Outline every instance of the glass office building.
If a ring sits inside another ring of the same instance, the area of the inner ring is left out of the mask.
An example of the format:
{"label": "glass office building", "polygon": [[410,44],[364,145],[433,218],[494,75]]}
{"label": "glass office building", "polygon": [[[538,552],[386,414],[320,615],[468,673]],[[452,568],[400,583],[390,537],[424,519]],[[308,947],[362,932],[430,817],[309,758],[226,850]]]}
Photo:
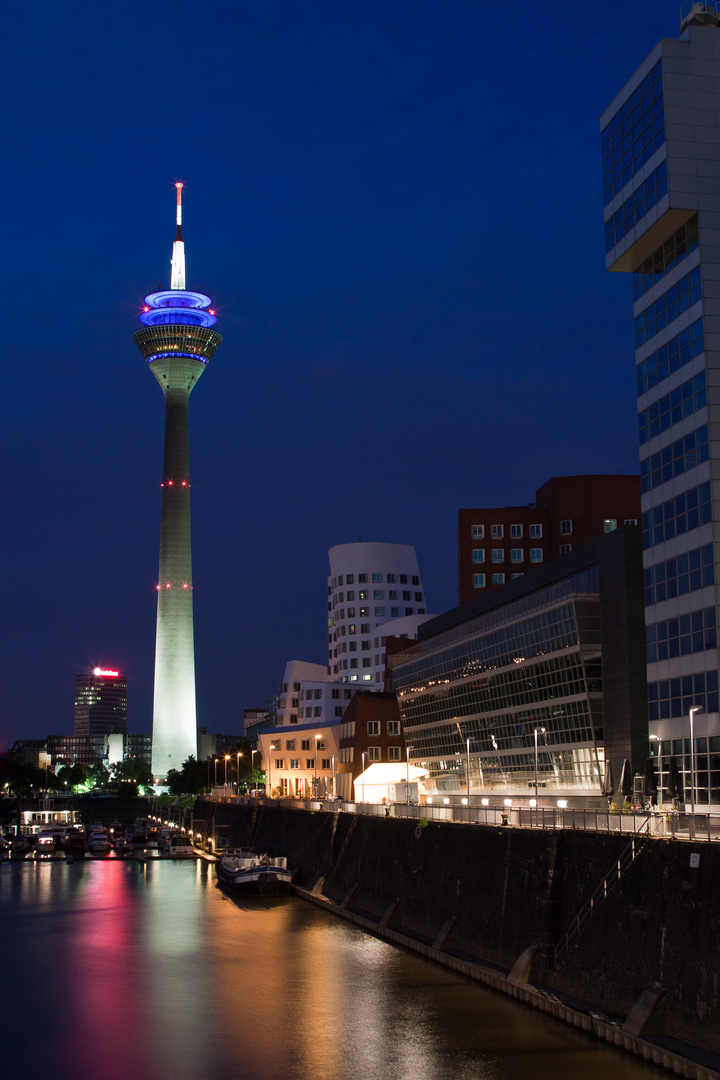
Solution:
{"label": "glass office building", "polygon": [[429,621],[419,628],[419,640],[393,659],[393,678],[411,763],[428,769],[432,792],[480,797],[528,798],[537,796],[539,802],[560,797],[604,800],[611,791],[617,792],[624,766],[628,776],[644,770],[647,748],[641,534],[638,526],[615,530],[505,586]]}
{"label": "glass office building", "polygon": [[[601,134],[606,268],[632,274],[634,333],[642,502],[650,736],[666,780],[671,756],[684,776],[686,802],[720,802],[720,785],[713,782],[713,761],[720,767],[720,733],[717,642],[720,503],[720,189],[720,36],[718,4],[692,4],[687,7],[679,39],[660,41],[613,100],[601,118]],[[689,711],[694,705],[700,709],[693,720],[697,763],[691,780]]]}

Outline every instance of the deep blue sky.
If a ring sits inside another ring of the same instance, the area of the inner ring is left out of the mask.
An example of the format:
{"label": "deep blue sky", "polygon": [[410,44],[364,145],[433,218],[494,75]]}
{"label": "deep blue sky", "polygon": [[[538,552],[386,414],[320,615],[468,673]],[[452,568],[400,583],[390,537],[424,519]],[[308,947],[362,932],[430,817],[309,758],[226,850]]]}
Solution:
{"label": "deep blue sky", "polygon": [[629,280],[604,273],[598,122],[601,111],[661,36],[678,36],[677,2],[522,5],[465,0],[327,0],[231,0],[104,4],[43,0],[3,10],[0,204],[3,208],[4,380],[0,398],[5,571],[0,746],[17,738],[72,731],[73,676],[96,662],[120,667],[130,678],[130,730],[150,730],[163,422],[163,397],[131,340],[143,294],[169,276],[175,178],[183,178],[188,279],[214,296],[224,342],[190,401],[198,720],[212,730],[236,731],[241,707],[265,702],[290,657],[324,662],[327,548],[359,537],[415,544],[431,611],[455,604],[456,513],[460,506],[526,503],[552,474],[638,470]]}

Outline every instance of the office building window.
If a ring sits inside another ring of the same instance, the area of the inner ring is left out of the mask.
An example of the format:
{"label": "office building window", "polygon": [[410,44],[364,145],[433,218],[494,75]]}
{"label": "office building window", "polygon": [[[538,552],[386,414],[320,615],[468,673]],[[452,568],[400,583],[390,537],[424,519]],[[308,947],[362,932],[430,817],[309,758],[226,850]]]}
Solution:
{"label": "office building window", "polygon": [[422,602],[423,600],[423,596],[422,592],[415,592],[414,596],[415,602]]}
{"label": "office building window", "polygon": [[519,548],[512,548],[511,551],[511,562],[516,563],[520,563],[523,561],[524,555],[523,549]]}
{"label": "office building window", "polygon": [[485,548],[477,548],[472,550],[472,563],[483,563],[485,560]]}
{"label": "office building window", "polygon": [[397,590],[389,590],[389,600],[397,600]]}
{"label": "office building window", "polygon": [[334,713],[335,717],[341,717],[343,714],[343,710],[342,706],[335,706],[335,708]]}
{"label": "office building window", "polygon": [[320,717],[322,714],[322,706],[315,706],[314,709],[314,717]]}
{"label": "office building window", "polygon": [[370,657],[367,657],[362,659],[362,667],[364,668],[368,668],[372,666],[372,661]]}
{"label": "office building window", "polygon": [[321,761],[321,770],[331,770],[331,759],[323,758]]}
{"label": "office building window", "polygon": [[382,582],[382,574],[380,573],[373,573],[372,575],[372,579],[373,583],[378,583]]}
{"label": "office building window", "polygon": [[504,562],[504,550],[495,548],[492,551],[492,563],[500,563]]}
{"label": "office building window", "polygon": [[638,413],[639,439],[641,446],[650,439],[691,415],[707,404],[705,371],[697,375],[661,398],[647,409]]}
{"label": "office building window", "polygon": [[395,618],[399,617],[399,607],[392,607],[391,610],[391,618]]}
{"label": "office building window", "polygon": [[645,604],[650,605],[680,596],[714,584],[713,544],[709,544],[650,567],[644,570]]}
{"label": "office building window", "polygon": [[[645,493],[663,483],[708,460],[709,456],[708,427],[704,425],[695,432],[692,432],[663,449],[641,463],[641,492]],[[637,519],[626,519],[624,524],[637,524]]]}
{"label": "office building window", "polygon": [[346,585],[349,585],[354,584],[354,574],[350,574],[346,575]]}
{"label": "office building window", "polygon": [[523,537],[523,524],[512,524],[511,527],[511,539],[519,539]]}
{"label": "office building window", "polygon": [[415,586],[419,586],[420,582],[419,576],[417,575],[413,575],[412,578],[412,585]]}
{"label": "office building window", "polygon": [[492,576],[492,582],[494,585],[503,584],[505,583],[505,577],[504,573],[494,573]]}
{"label": "office building window", "polygon": [[698,247],[698,219],[695,215],[679,229],[676,233],[651,255],[633,275],[633,300],[637,301],[648,291]]}
{"label": "office building window", "polygon": [[408,585],[407,584],[408,579],[406,574],[401,574],[400,577],[400,584],[404,585]]}
{"label": "office building window", "polygon": [[637,526],[638,524],[638,520],[636,519],[625,519],[624,521],[624,525],[627,526]]}
{"label": "office building window", "polygon": [[367,721],[367,731],[368,735],[380,735],[380,721]]}
{"label": "office building window", "polygon": [[605,249],[608,253],[625,235],[628,229],[643,219],[648,211],[654,207],[667,193],[668,188],[667,175],[667,161],[662,161],[655,171],[647,178],[605,223]]}
{"label": "office building window", "polygon": [[387,736],[399,736],[399,721],[387,721]]}
{"label": "office building window", "polygon": [[383,590],[381,589],[375,589],[373,593],[373,596],[374,600],[379,600],[383,599]]}
{"label": "office building window", "polygon": [[535,539],[542,538],[543,533],[542,528],[542,524],[531,524],[529,528],[529,535],[531,539]]}
{"label": "office building window", "polygon": [[388,584],[394,584],[396,575],[393,573],[388,573],[387,576],[387,580]]}
{"label": "office building window", "polygon": [[381,606],[382,607],[375,607],[375,617],[377,618],[384,617],[385,612],[385,608]]}
{"label": "office building window", "polygon": [[712,520],[711,486],[709,481],[642,514],[643,544],[646,549],[676,536],[680,536]]}
{"label": "office building window", "polygon": [[568,535],[572,534],[572,519],[566,519],[560,521],[560,531],[561,535]]}
{"label": "office building window", "polygon": [[543,550],[539,548],[531,548],[530,551],[530,559],[531,563],[539,563],[543,561]]}
{"label": "office building window", "polygon": [[363,583],[367,583],[368,577],[367,573],[362,573],[364,574],[358,574],[358,582],[359,584]]}
{"label": "office building window", "polygon": [[473,575],[473,588],[485,588],[485,573],[477,573]]}
{"label": "office building window", "polygon": [[501,524],[493,524],[491,527],[491,539],[499,539],[504,537],[504,526]]}
{"label": "office building window", "polygon": [[635,345],[636,349],[649,340],[701,299],[701,285],[700,266],[698,265],[681,278],[669,289],[635,318]]}
{"label": "office building window", "polygon": [[381,747],[377,746],[368,746],[367,751],[367,760],[370,762],[377,762],[381,761]]}
{"label": "office building window", "polygon": [[601,136],[603,175],[603,198],[606,207],[665,141],[662,72],[661,59],[625,102],[602,131]]}
{"label": "office building window", "polygon": [[674,678],[648,684],[649,720],[655,720],[673,717],[687,716],[690,707],[697,704],[706,712],[715,712],[719,711],[718,690],[718,670],[711,671]]}
{"label": "office building window", "polygon": [[405,610],[405,615],[410,617],[413,613],[413,608],[411,607],[406,607]]}
{"label": "office building window", "polygon": [[483,539],[485,534],[485,528],[483,524],[471,525],[471,533],[473,540],[478,538]]}
{"label": "office building window", "polygon": [[650,663],[717,648],[716,616],[714,607],[701,610],[646,626],[647,653],[647,662]]}
{"label": "office building window", "polygon": [[604,519],[603,525],[604,531],[606,534],[616,530],[617,526],[617,519]]}
{"label": "office building window", "polygon": [[401,760],[401,748],[398,746],[394,747],[392,746],[387,748],[388,761],[392,761],[396,762]]}
{"label": "office building window", "polygon": [[572,551],[572,544],[561,544],[560,547],[560,555],[567,554]]}
{"label": "office building window", "polygon": [[636,368],[637,394],[640,396],[688,363],[695,357],[704,351],[703,321],[699,318],[689,327],[682,331],[639,363]]}
{"label": "office building window", "polygon": [[276,758],[275,763],[275,768],[279,770],[285,770],[285,763],[283,758]]}
{"label": "office building window", "polygon": [[293,738],[292,740],[286,740],[285,747],[286,751],[294,751],[296,748],[296,742]]}
{"label": "office building window", "polygon": [[523,575],[522,571],[518,573],[513,573],[510,580],[514,580],[523,576]]}
{"label": "office building window", "polygon": [[300,768],[300,759],[291,758],[290,761],[290,768],[291,770]]}

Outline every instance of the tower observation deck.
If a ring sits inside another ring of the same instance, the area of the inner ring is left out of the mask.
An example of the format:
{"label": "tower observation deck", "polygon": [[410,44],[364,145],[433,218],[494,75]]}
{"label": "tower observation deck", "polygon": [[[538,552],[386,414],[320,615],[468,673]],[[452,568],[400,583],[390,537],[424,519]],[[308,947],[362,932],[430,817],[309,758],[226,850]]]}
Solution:
{"label": "tower observation deck", "polygon": [[154,688],[152,769],[155,777],[165,779],[170,768],[178,768],[197,749],[192,582],[188,413],[189,395],[223,339],[213,328],[217,321],[208,295],[186,290],[184,244],[181,231],[182,183],[177,184],[177,231],[173,247],[171,289],[148,294],[139,318],[143,326],[132,337],[162,390],[166,402],[159,568],[157,585],[157,616]]}

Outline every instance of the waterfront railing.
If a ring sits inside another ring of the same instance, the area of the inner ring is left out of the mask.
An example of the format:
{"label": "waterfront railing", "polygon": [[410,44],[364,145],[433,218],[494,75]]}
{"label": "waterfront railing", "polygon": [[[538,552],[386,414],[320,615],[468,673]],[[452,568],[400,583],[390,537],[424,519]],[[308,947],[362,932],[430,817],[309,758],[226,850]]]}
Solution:
{"label": "waterfront railing", "polygon": [[544,830],[571,830],[611,834],[640,835],[700,841],[720,841],[720,814],[667,811],[660,808],[640,811],[623,811],[596,809],[539,807],[492,807],[453,805],[347,802],[339,800],[315,800],[230,797],[213,797],[213,801],[232,803],[257,803],[265,806],[328,812],[338,811],[382,818],[403,818],[426,822],[443,822]]}

